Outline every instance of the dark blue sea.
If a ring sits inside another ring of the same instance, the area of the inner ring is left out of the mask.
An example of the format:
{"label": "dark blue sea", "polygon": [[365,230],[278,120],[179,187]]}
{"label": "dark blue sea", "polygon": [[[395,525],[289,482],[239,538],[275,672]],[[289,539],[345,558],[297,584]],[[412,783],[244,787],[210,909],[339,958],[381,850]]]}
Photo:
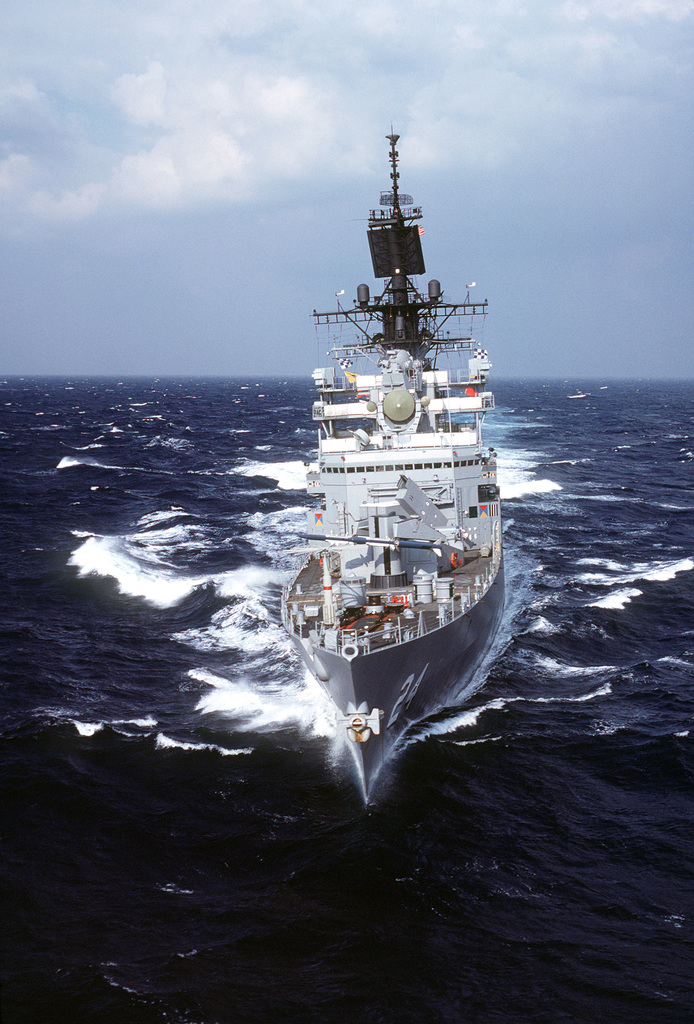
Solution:
{"label": "dark blue sea", "polygon": [[525,1023],[692,1024],[694,1006],[694,383],[493,381],[498,402],[485,437],[499,452],[508,579],[506,616],[472,698],[420,725],[390,767],[374,803],[365,808],[337,735],[330,706],[299,663],[279,625],[280,591],[300,556],[284,554],[298,542],[310,500],[303,490],[304,464],[315,456],[311,382],[297,379],[10,379],[0,382],[0,644],[2,812],[2,1024],[354,1024]]}

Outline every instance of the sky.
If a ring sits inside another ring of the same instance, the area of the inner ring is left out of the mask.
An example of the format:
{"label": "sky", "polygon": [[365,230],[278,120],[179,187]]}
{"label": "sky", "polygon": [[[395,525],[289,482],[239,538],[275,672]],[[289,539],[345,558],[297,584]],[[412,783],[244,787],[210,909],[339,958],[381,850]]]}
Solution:
{"label": "sky", "polygon": [[366,236],[367,216],[389,184],[387,133],[399,132],[400,186],[422,207],[427,275],[441,280],[448,301],[465,299],[466,284],[477,282],[471,297],[490,301],[482,338],[499,377],[694,377],[694,116],[694,0],[253,0],[52,0],[4,0],[0,25],[0,375],[303,375],[326,362],[326,337],[315,332],[311,312],[334,309],[338,291],[349,301],[362,281],[374,286]]}

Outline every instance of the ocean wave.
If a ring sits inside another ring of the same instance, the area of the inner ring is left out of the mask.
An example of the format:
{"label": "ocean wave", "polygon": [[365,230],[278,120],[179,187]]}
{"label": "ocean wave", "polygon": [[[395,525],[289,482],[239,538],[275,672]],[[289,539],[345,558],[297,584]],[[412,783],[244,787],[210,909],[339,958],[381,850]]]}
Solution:
{"label": "ocean wave", "polygon": [[192,447],[192,443],[189,439],[175,438],[159,435],[149,440],[145,445],[146,448],[157,447],[161,447],[170,448],[176,450],[184,450]]}
{"label": "ocean wave", "polygon": [[253,529],[242,537],[261,553],[270,557],[274,560],[282,560],[285,564],[287,572],[295,563],[288,564],[286,552],[288,547],[297,544],[306,530],[306,514],[309,510],[309,506],[297,506],[268,513],[264,512],[256,512],[247,516],[246,522]]}
{"label": "ocean wave", "polygon": [[90,457],[84,457],[64,456],[57,465],[55,469],[61,469],[72,468],[82,466],[112,470],[121,470],[122,466],[116,466],[102,463]]}
{"label": "ocean wave", "polygon": [[157,749],[178,749],[186,751],[212,751],[218,753],[223,756],[229,756],[248,755],[254,753],[253,748],[227,748],[220,745],[200,742],[180,741],[171,738],[162,733],[158,733],[156,739],[155,745]]}
{"label": "ocean wave", "polygon": [[[636,563],[630,566],[608,560],[595,563],[614,570],[614,574],[596,572],[592,573],[583,573],[576,578],[579,583],[586,583],[599,586],[621,586],[643,580],[655,582],[665,582],[674,578],[677,574],[694,569],[694,562],[692,558],[687,557],[681,559],[648,563]],[[590,564],[590,560],[584,558],[580,564]]]}
{"label": "ocean wave", "polygon": [[538,616],[528,627],[525,631],[527,633],[538,633],[544,635],[549,635],[560,631],[560,627],[552,623],[542,616]]}
{"label": "ocean wave", "polygon": [[527,451],[517,451],[497,456],[498,468],[498,478],[501,497],[506,500],[517,498],[529,494],[540,494],[562,489],[560,485],[554,481],[543,479],[535,479],[534,472],[538,463],[538,454]]}
{"label": "ocean wave", "polygon": [[563,664],[555,659],[545,656],[537,656],[536,661],[537,666],[545,672],[549,673],[555,676],[573,676],[592,675],[616,670],[617,666],[611,665],[583,666],[578,666]]}
{"label": "ocean wave", "polygon": [[577,465],[583,463],[589,463],[595,461],[591,458],[586,458],[572,459],[554,460],[550,462],[549,461],[549,465]]}
{"label": "ocean wave", "polygon": [[79,577],[96,576],[114,579],[120,592],[130,596],[142,598],[156,607],[169,608],[181,602],[197,588],[209,582],[210,577],[185,577],[161,563],[153,552],[137,554],[126,538],[118,536],[105,537],[89,536],[69,558],[68,564],[77,567]]}
{"label": "ocean wave", "polygon": [[292,461],[270,463],[256,462],[250,463],[244,466],[234,469],[233,472],[248,477],[263,477],[275,480],[280,490],[304,490],[306,486],[306,473],[310,464],[297,460]]}
{"label": "ocean wave", "polygon": [[511,705],[522,704],[581,704],[602,697],[611,695],[610,683],[606,683],[595,689],[581,694],[570,696],[555,695],[543,697],[531,697],[519,696],[496,698],[475,708],[462,712],[442,721],[429,724],[426,729],[425,735],[434,737],[439,736],[444,737],[449,734],[457,731],[475,726],[482,715],[489,711],[503,711]]}
{"label": "ocean wave", "polygon": [[273,583],[278,584],[282,581],[276,570],[257,566],[249,566],[227,572],[198,575],[186,575],[162,560],[161,551],[200,545],[198,540],[189,541],[189,536],[198,528],[193,525],[171,527],[127,536],[103,536],[89,535],[70,557],[67,563],[77,568],[79,577],[95,576],[114,579],[121,593],[140,598],[157,607],[170,608],[180,603],[195,591],[207,586],[214,586],[219,596],[227,599],[237,597],[256,597],[258,588]]}
{"label": "ocean wave", "polygon": [[608,609],[621,610],[635,597],[642,595],[642,591],[635,588],[626,588],[597,601],[589,603],[588,607],[604,608]]}
{"label": "ocean wave", "polygon": [[691,662],[675,656],[665,656],[657,659],[658,664],[672,665],[679,668],[684,668],[690,670],[694,668],[694,664]]}
{"label": "ocean wave", "polygon": [[168,510],[157,511],[146,514],[139,519],[137,524],[138,526],[149,527],[155,526],[174,518],[188,517],[191,514],[179,507],[173,507]]}
{"label": "ocean wave", "polygon": [[518,498],[526,495],[539,494],[543,494],[562,490],[561,485],[549,479],[538,479],[505,484],[501,483],[500,490],[502,499],[507,500]]}
{"label": "ocean wave", "polygon": [[223,677],[204,669],[189,671],[189,676],[207,685],[209,689],[199,700],[195,710],[207,715],[214,714],[232,720],[235,728],[245,731],[270,733],[291,728],[314,738],[334,738],[336,734],[335,712],[332,703],[314,678],[306,671],[303,681],[295,677],[280,682],[264,683],[256,679],[252,684],[243,678],[232,679]]}
{"label": "ocean wave", "polygon": [[151,716],[143,718],[109,720],[93,722],[85,722],[72,719],[71,723],[80,735],[86,737],[90,737],[103,730],[106,726],[116,728],[119,726],[134,726],[140,729],[151,729],[157,726],[157,720]]}
{"label": "ocean wave", "polygon": [[617,571],[622,571],[627,569],[628,565],[609,558],[585,557],[576,560],[576,565],[593,565],[600,566]]}
{"label": "ocean wave", "polygon": [[91,737],[104,728],[104,722],[94,722],[94,723],[74,721],[73,723],[79,734],[84,737]]}
{"label": "ocean wave", "polygon": [[279,624],[271,620],[269,612],[257,591],[263,587],[277,582],[273,570],[248,567],[231,573],[218,584],[218,593],[228,599],[235,599],[234,603],[215,612],[207,626],[180,632],[174,635],[175,639],[201,651],[240,650],[246,655],[261,655],[266,663],[273,655],[280,661],[284,661],[293,649],[286,633]]}

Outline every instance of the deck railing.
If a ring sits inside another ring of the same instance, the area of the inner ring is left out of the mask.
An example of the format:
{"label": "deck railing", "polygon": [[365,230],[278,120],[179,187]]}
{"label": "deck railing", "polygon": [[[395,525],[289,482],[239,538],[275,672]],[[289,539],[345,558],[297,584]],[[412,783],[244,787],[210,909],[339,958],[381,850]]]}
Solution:
{"label": "deck railing", "polygon": [[491,563],[472,578],[468,586],[455,589],[452,597],[442,601],[433,602],[425,608],[414,607],[415,619],[404,619],[401,612],[395,619],[384,623],[383,627],[371,632],[366,628],[356,629],[328,627],[323,623],[320,612],[318,616],[298,621],[297,611],[299,607],[297,602],[289,602],[290,586],[283,588],[281,609],[282,621],[289,632],[323,646],[332,652],[346,656],[343,649],[366,654],[375,649],[408,642],[445,626],[455,619],[462,616],[482,598],[494,581],[500,565],[500,553],[496,551]]}

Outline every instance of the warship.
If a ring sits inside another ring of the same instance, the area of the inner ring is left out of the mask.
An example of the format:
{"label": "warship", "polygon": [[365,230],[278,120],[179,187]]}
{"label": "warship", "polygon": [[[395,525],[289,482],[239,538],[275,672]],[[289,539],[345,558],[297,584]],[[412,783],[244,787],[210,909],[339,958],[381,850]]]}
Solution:
{"label": "warship", "polygon": [[501,515],[495,451],[482,445],[482,427],[486,413],[494,408],[494,396],[487,388],[489,356],[472,337],[472,328],[486,316],[488,302],[471,302],[468,284],[464,302],[448,302],[438,280],[431,279],[423,295],[415,279],[425,273],[420,209],[399,188],[398,134],[389,134],[390,189],[380,194],[380,207],[370,212],[367,233],[377,292],[372,298],[368,284],[359,284],[352,305],[313,315],[316,324],[332,332],[331,364],[313,371],[317,395],[311,414],[318,427],[318,462],[307,469],[307,492],[316,498],[307,523],[303,565],[282,594],[282,621],[300,656],[335,704],[339,729],[352,746],[366,802],[372,797],[381,770],[412,725],[454,703],[458,706],[478,686],[478,669],[494,638],[504,607],[504,584]]}

